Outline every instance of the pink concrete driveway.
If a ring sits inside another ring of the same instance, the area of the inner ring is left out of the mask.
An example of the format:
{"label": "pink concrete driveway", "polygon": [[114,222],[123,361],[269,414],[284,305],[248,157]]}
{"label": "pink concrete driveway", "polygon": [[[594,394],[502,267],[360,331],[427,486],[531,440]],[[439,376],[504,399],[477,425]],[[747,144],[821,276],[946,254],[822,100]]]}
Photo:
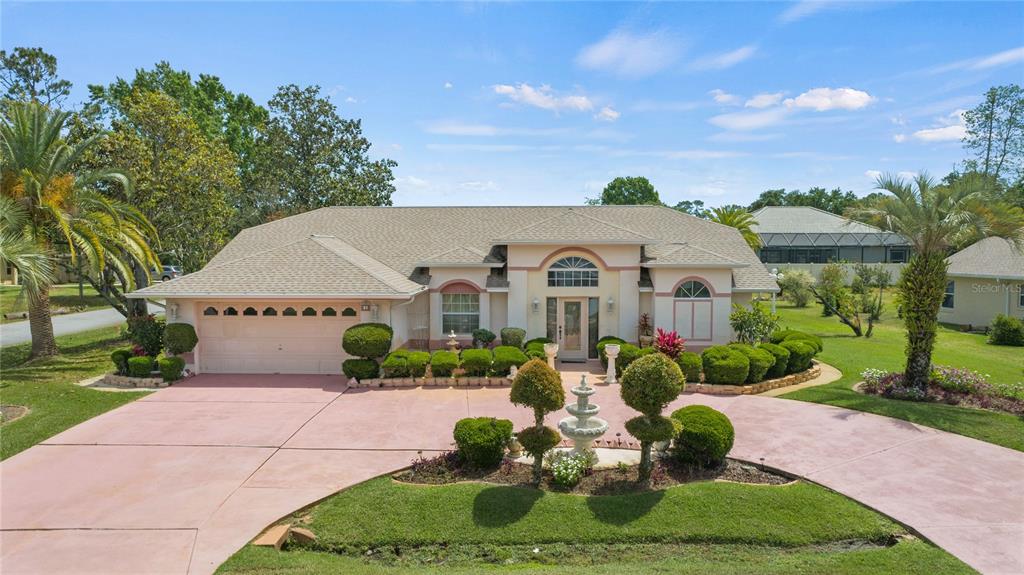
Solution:
{"label": "pink concrete driveway", "polygon": [[[38,574],[207,574],[273,521],[338,490],[407,465],[419,451],[451,448],[451,428],[457,419],[471,415],[511,417],[519,427],[530,422],[529,414],[508,404],[508,389],[390,389],[345,391],[342,378],[327,376],[219,376],[203,375],[83,423],[0,464],[0,572]],[[814,404],[769,398],[685,395],[671,407],[703,402],[727,413],[738,430],[732,455],[801,475],[854,498],[902,521],[984,573],[1024,573],[1024,494],[1016,487],[1024,481],[1024,453],[882,417]],[[621,423],[635,414],[620,401],[617,388],[600,385],[595,399],[612,425],[609,436],[626,435]],[[567,386],[578,382],[579,372],[563,371]]]}

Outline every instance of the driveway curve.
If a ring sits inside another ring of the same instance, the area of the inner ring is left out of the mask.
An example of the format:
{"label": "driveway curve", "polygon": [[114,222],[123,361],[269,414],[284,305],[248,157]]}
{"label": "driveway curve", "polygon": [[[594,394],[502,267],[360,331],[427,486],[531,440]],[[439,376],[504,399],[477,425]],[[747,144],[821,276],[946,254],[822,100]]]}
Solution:
{"label": "driveway curve", "polygon": [[[419,452],[450,449],[452,424],[459,418],[477,414],[511,418],[518,428],[531,422],[529,413],[508,403],[508,389],[442,388],[346,390],[343,378],[331,376],[228,376],[202,375],[80,424],[0,464],[0,572],[7,574],[208,574],[267,525],[297,509],[364,480],[406,466]],[[736,426],[736,442],[731,455],[801,476],[853,498],[904,523],[985,574],[1024,573],[1024,492],[1017,488],[1024,480],[1024,453],[894,419],[822,405],[758,396],[727,397],[686,394],[670,407],[704,403],[725,412]],[[612,425],[607,437],[628,437],[621,423],[635,414],[619,400],[617,389],[599,383],[595,399]],[[576,365],[562,372],[565,386],[576,385],[584,367]]]}

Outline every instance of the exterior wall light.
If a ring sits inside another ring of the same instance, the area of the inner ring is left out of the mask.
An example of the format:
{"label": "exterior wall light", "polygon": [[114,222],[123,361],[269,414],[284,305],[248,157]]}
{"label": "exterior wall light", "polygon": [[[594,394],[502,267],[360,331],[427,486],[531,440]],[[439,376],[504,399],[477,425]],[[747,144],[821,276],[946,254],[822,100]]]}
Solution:
{"label": "exterior wall light", "polygon": [[361,311],[370,311],[370,303],[367,301],[363,301],[361,304]]}
{"label": "exterior wall light", "polygon": [[539,311],[540,303],[539,299],[535,297],[532,301],[532,309],[535,314]]}
{"label": "exterior wall light", "polygon": [[607,301],[607,308],[608,312],[612,312],[614,309],[615,302],[613,297],[610,296]]}

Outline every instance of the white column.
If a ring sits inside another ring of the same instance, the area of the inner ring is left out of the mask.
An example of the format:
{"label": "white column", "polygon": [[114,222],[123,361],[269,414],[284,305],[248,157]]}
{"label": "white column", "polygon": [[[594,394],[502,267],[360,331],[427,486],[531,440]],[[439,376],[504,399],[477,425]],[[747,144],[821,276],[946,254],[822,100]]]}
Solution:
{"label": "white column", "polygon": [[527,271],[523,270],[509,270],[508,275],[509,285],[508,304],[507,327],[518,327],[523,329],[527,329],[527,322],[529,310],[529,304],[527,284]]}

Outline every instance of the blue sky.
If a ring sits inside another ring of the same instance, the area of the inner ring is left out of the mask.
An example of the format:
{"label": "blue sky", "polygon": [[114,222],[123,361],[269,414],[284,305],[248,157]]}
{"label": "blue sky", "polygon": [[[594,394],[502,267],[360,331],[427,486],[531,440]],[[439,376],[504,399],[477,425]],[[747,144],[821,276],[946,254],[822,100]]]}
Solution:
{"label": "blue sky", "polygon": [[1,46],[40,46],[59,57],[60,74],[75,83],[73,102],[85,100],[87,83],[105,83],[163,59],[192,72],[218,75],[228,88],[265,103],[281,83],[320,84],[346,117],[360,117],[375,154],[398,160],[396,205],[573,204],[598,195],[605,182],[620,174],[649,176],[666,203],[700,199],[709,204],[747,203],[767,188],[843,187],[863,194],[871,191],[873,173],[927,171],[941,177],[963,158],[959,112],[976,104],[988,86],[1024,81],[1024,3],[783,3],[563,4],[509,3],[428,4],[270,3],[4,3],[0,6]]}

